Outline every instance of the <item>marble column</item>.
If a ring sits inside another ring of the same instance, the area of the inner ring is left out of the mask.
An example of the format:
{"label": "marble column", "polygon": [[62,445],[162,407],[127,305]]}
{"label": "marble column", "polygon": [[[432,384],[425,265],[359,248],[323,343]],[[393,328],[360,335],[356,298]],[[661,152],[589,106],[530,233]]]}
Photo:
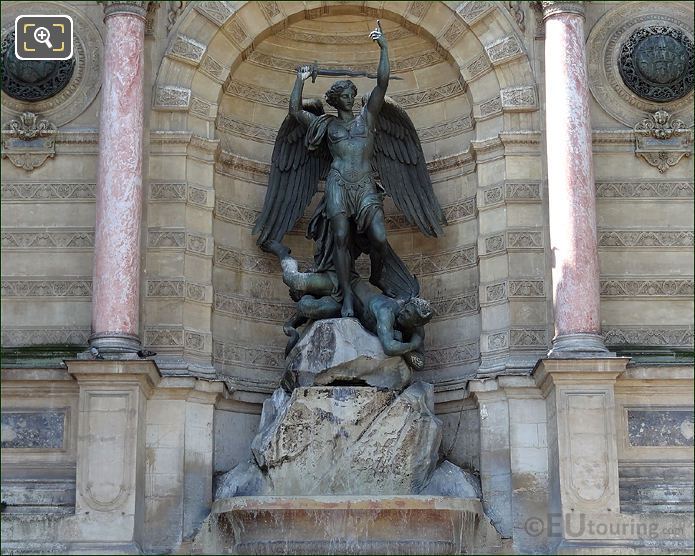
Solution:
{"label": "marble column", "polygon": [[108,2],[102,2],[104,7],[105,37],[101,99],[98,173],[97,178],[95,250],[93,273],[92,328],[90,344],[104,354],[125,354],[141,349],[138,335],[139,321],[140,230],[142,207],[143,116],[144,40],[146,2]]}
{"label": "marble column", "polygon": [[555,331],[550,357],[569,358],[607,356],[607,351],[600,332],[600,293],[597,242],[595,187],[593,175],[592,147],[588,81],[584,37],[584,2],[561,2],[543,1],[542,5],[545,24],[545,84],[549,203]]}

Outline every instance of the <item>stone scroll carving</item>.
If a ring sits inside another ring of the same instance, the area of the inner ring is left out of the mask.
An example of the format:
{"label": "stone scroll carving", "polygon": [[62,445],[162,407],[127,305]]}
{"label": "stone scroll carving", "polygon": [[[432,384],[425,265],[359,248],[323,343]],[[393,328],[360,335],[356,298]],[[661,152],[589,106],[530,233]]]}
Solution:
{"label": "stone scroll carving", "polygon": [[30,112],[24,112],[18,118],[9,122],[2,130],[2,158],[8,158],[16,166],[25,170],[30,171],[41,166],[49,157],[55,157],[55,137],[58,130],[54,124],[45,119],[39,119],[37,114]]}
{"label": "stone scroll carving", "polygon": [[636,124],[634,128],[635,136],[635,154],[643,159],[649,164],[657,168],[663,174],[671,167],[675,166],[684,156],[689,157],[691,152],[692,138],[692,132],[686,128],[682,120],[673,118],[666,110],[658,110]]}

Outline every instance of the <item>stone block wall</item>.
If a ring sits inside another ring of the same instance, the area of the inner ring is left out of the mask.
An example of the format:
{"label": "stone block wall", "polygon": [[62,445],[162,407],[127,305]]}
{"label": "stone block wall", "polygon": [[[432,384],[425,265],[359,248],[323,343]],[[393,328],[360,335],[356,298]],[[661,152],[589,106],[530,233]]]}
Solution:
{"label": "stone block wall", "polygon": [[[187,542],[209,505],[213,476],[246,459],[263,401],[276,386],[283,364],[282,323],[293,311],[276,261],[260,252],[249,232],[263,203],[274,134],[284,116],[294,65],[316,60],[325,65],[369,66],[378,50],[364,37],[379,17],[390,40],[394,76],[388,93],[408,111],[418,129],[434,186],[449,223],[442,238],[424,238],[386,201],[388,238],[417,276],[436,313],[427,337],[428,368],[417,377],[435,383],[436,409],[444,424],[443,446],[451,462],[480,472],[486,511],[519,553],[557,549],[566,539],[561,525],[548,533],[548,514],[561,516],[566,509],[561,403],[556,388],[540,389],[527,377],[552,341],[553,318],[545,124],[543,24],[531,4],[510,2],[176,2],[151,4],[146,23],[143,217],[140,339],[153,352],[163,377],[156,386],[131,382],[128,400],[137,400],[138,419],[133,447],[133,492],[121,523],[145,549],[156,551]],[[692,126],[692,92],[679,100],[657,105],[627,94],[606,58],[641,25],[675,24],[692,35],[692,6],[686,2],[634,3],[587,3],[585,28],[590,82],[600,270],[602,330],[609,349],[634,358],[608,391],[614,432],[610,434],[611,512],[624,517],[650,515],[660,527],[680,527],[680,514],[692,505],[693,173],[689,151],[677,162],[659,170],[637,152],[636,124],[660,107]],[[103,22],[103,7],[95,2],[62,2],[76,23],[76,75],[65,90],[41,103],[22,103],[2,92],[3,140],[9,137],[8,123],[28,109],[57,127],[43,145],[49,153],[25,155],[3,144],[2,199],[3,500],[11,511],[36,511],[52,516],[35,526],[2,519],[20,547],[41,537],[67,550],[67,538],[83,539],[85,551],[102,525],[86,507],[78,483],[82,387],[60,364],[86,348],[90,327]],[[302,263],[311,261],[310,244],[301,237],[313,204],[286,240]],[[2,29],[8,30],[22,3],[4,3]],[[307,85],[306,96],[322,96],[326,80]],[[546,528],[538,535],[526,525],[541,513]],[[53,9],[53,3],[33,2],[38,14]],[[372,80],[355,79],[361,92],[369,89]],[[203,379],[223,378],[227,391]],[[581,416],[591,400],[583,398],[577,413]]]}

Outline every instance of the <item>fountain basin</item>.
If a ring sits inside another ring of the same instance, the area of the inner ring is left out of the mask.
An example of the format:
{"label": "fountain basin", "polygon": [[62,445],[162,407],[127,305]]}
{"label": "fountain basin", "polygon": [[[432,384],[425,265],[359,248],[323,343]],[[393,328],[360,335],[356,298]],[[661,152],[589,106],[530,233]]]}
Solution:
{"label": "fountain basin", "polygon": [[387,496],[364,496],[262,496],[229,498],[216,501],[194,544],[193,553],[244,554],[452,554],[484,552],[499,552],[503,542],[486,516],[478,499],[409,495]]}

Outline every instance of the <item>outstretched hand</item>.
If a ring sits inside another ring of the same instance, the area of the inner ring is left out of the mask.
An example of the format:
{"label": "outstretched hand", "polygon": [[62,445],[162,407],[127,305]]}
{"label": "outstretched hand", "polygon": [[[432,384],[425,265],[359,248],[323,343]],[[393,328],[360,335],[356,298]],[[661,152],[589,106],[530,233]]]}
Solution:
{"label": "outstretched hand", "polygon": [[377,20],[377,26],[374,30],[370,32],[369,37],[373,40],[382,48],[386,47],[387,43],[386,38],[384,34],[380,24],[380,20]]}
{"label": "outstretched hand", "polygon": [[303,66],[299,66],[297,69],[297,77],[303,81],[304,81],[310,77],[311,77],[312,73],[312,67],[307,65]]}

